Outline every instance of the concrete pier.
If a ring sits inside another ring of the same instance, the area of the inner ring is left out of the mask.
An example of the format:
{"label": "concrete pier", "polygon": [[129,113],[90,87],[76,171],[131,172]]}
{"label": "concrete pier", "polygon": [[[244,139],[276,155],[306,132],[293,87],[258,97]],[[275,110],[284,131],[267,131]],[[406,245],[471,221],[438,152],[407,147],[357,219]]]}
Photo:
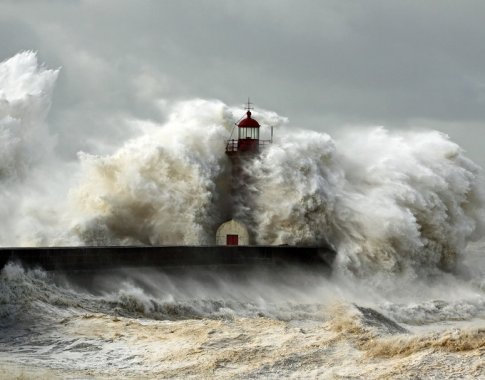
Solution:
{"label": "concrete pier", "polygon": [[330,247],[272,246],[105,246],[103,247],[53,247],[31,248],[0,248],[0,268],[4,267],[8,262],[17,262],[28,268],[38,267],[45,270],[76,271],[106,270],[127,267],[169,268],[214,266],[255,267],[271,265],[285,265],[316,266],[330,268],[336,254]]}

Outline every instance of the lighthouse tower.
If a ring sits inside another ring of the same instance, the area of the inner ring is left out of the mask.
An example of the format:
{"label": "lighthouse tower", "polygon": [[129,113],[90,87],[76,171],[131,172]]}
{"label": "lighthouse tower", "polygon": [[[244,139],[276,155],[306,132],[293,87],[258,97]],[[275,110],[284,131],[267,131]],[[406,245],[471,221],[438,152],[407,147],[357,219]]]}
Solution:
{"label": "lighthouse tower", "polygon": [[[231,197],[233,204],[231,214],[234,214],[234,203],[243,203],[244,208],[248,208],[247,200],[247,196],[242,189],[251,182],[251,177],[249,173],[243,169],[244,164],[258,155],[265,145],[271,144],[272,140],[260,140],[260,125],[257,120],[252,117],[252,111],[251,103],[248,99],[246,116],[236,123],[237,129],[237,139],[228,139],[226,146],[226,153],[231,161]],[[231,219],[219,227],[216,234],[216,243],[219,245],[246,245],[250,243],[250,235],[245,225],[240,221]]]}

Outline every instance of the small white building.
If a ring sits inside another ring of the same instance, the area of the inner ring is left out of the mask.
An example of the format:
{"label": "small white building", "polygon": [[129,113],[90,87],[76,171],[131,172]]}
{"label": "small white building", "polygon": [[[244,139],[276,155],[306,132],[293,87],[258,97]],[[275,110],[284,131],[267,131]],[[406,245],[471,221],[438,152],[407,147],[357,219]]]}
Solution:
{"label": "small white building", "polygon": [[249,235],[246,227],[241,223],[235,220],[231,219],[220,226],[217,231],[216,236],[216,245],[249,245]]}

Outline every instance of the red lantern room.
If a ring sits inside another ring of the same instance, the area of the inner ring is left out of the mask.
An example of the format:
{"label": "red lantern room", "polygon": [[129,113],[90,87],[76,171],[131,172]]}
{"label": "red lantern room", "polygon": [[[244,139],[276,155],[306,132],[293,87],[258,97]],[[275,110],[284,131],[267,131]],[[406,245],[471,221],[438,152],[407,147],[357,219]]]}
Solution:
{"label": "red lantern room", "polygon": [[252,116],[251,109],[252,109],[250,101],[248,100],[246,118],[243,118],[240,122],[236,124],[238,129],[238,140],[232,139],[228,140],[226,147],[226,153],[229,155],[233,155],[239,153],[258,153],[261,145],[269,144],[270,140],[260,140],[260,125]]}
{"label": "red lantern room", "polygon": [[249,109],[246,114],[248,116],[238,124],[238,151],[245,152],[257,152],[259,147],[259,143],[260,127],[259,123],[251,117],[251,112]]}

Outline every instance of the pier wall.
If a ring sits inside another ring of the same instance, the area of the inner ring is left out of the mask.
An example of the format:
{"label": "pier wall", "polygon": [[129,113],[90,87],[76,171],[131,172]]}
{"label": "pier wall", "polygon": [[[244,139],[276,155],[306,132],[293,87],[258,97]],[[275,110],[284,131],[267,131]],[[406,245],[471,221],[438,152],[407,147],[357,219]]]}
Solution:
{"label": "pier wall", "polygon": [[8,262],[19,262],[25,267],[39,267],[46,270],[98,270],[125,267],[178,267],[201,266],[250,266],[277,265],[317,265],[330,267],[335,257],[335,252],[327,247],[273,246],[119,246],[106,246],[102,247],[53,247],[31,248],[0,248],[0,268],[4,267]]}

